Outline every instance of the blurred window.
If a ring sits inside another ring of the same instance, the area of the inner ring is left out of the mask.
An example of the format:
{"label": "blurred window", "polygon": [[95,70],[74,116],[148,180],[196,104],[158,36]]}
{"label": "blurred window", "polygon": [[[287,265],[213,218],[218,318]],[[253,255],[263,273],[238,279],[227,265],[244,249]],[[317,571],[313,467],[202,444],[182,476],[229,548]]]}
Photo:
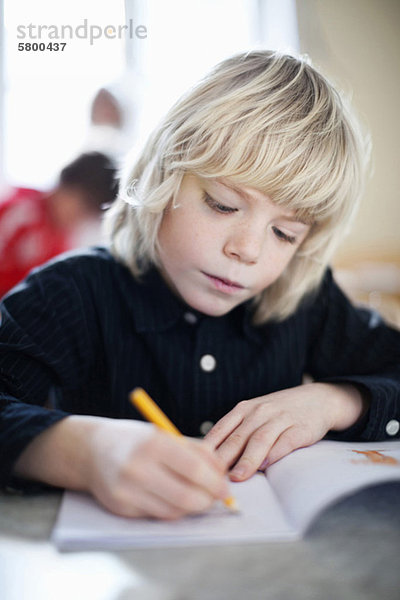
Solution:
{"label": "blurred window", "polygon": [[[53,184],[53,179],[64,165],[76,156],[87,132],[90,103],[97,89],[120,74],[126,65],[122,38],[111,39],[104,36],[90,40],[90,27],[100,27],[125,25],[124,1],[100,2],[96,0],[74,0],[59,2],[48,0],[3,0],[4,22],[4,78],[3,83],[4,173],[7,183],[42,188]],[[98,29],[92,29],[93,35],[98,35]],[[23,50],[18,50],[18,44],[24,44]],[[67,44],[61,51],[62,41]],[[61,27],[65,28],[63,37]]]}
{"label": "blurred window", "polygon": [[[4,146],[0,149],[0,169],[8,184],[41,188],[50,187],[61,168],[79,152],[87,134],[90,104],[97,89],[120,82],[134,92],[132,102],[136,115],[135,141],[140,141],[181,93],[217,62],[234,53],[256,47],[298,51],[295,0],[115,0],[101,3],[96,0],[74,0],[59,2],[48,0],[0,0],[0,7],[4,15],[0,52],[3,56],[4,74],[0,86],[0,110],[3,116],[0,134]],[[128,24],[134,29],[141,24],[147,28],[147,38],[125,35],[111,39],[104,35],[106,25],[116,28]],[[103,36],[90,40],[91,27],[104,29]],[[50,41],[66,44],[63,50],[47,50]],[[63,39],[50,38],[50,26],[53,37],[63,25],[65,29]],[[33,37],[28,37],[30,24]],[[70,40],[70,29],[75,36]]]}
{"label": "blurred window", "polygon": [[140,137],[146,137],[149,131],[176,99],[218,62],[235,53],[259,47],[294,52],[298,51],[298,36],[295,0],[167,0],[125,0],[127,17],[136,22],[145,23],[148,29],[148,41],[144,44],[136,38],[129,40],[128,63],[140,83],[144,96],[141,100]]}

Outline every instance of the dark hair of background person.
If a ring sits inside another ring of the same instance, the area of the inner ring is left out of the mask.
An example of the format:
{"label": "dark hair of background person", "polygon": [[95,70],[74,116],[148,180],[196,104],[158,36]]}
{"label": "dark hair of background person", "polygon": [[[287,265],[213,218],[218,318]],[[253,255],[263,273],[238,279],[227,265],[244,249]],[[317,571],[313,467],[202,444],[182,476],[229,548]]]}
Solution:
{"label": "dark hair of background person", "polygon": [[101,211],[104,205],[108,205],[114,201],[118,191],[117,170],[113,161],[105,155],[99,152],[91,152],[82,154],[63,169],[60,174],[59,181],[59,186],[74,188],[79,187],[84,193],[85,199],[90,206],[96,211]]}

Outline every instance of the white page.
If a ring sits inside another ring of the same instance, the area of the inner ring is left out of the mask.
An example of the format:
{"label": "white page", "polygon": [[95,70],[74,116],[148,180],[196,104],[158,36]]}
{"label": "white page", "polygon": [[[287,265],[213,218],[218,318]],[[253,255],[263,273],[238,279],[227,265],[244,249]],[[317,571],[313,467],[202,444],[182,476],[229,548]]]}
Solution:
{"label": "white page", "polygon": [[128,519],[115,516],[104,509],[89,495],[72,492],[65,492],[58,518],[53,534],[53,540],[60,550],[80,550],[92,548],[110,548],[117,549],[139,547],[189,545],[204,545],[217,543],[248,542],[294,539],[298,536],[289,525],[268,482],[263,473],[258,473],[247,482],[231,484],[231,490],[237,501],[240,508],[240,514],[233,514],[221,503],[217,503],[209,513],[171,522],[143,519]]}
{"label": "white page", "polygon": [[[373,443],[353,443],[322,441],[310,447],[297,450],[274,465],[268,468],[266,477],[259,472],[247,482],[231,484],[241,510],[239,515],[232,514],[221,504],[216,504],[211,511],[205,514],[172,522],[165,522],[143,519],[126,519],[112,515],[88,495],[66,491],[53,534],[53,540],[60,549],[119,548],[211,544],[216,543],[268,541],[280,541],[298,538],[318,514],[333,501],[367,486],[390,481],[400,480],[400,442],[396,441]],[[383,456],[384,462],[373,462],[364,454],[371,451],[379,453],[378,458]]]}
{"label": "white page", "polygon": [[[285,513],[295,529],[304,532],[311,522],[323,509],[336,500],[365,487],[390,481],[400,480],[400,441],[392,441],[373,443],[352,443],[323,440],[312,446],[297,450],[267,469],[267,477],[276,494]],[[380,462],[373,462],[365,452],[379,452],[371,457]]]}

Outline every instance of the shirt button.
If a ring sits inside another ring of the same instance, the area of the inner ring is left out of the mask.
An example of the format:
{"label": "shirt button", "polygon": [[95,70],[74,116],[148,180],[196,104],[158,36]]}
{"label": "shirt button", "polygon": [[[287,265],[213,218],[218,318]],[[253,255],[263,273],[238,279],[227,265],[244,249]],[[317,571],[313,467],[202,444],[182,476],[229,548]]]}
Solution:
{"label": "shirt button", "polygon": [[400,429],[400,425],[399,421],[393,419],[388,422],[386,426],[386,433],[390,436],[394,436],[398,433]]}
{"label": "shirt button", "polygon": [[210,372],[214,370],[216,366],[216,360],[213,355],[208,354],[201,356],[200,362],[200,366],[203,371]]}
{"label": "shirt button", "polygon": [[185,312],[183,316],[184,320],[188,323],[193,325],[194,324],[198,321],[197,316],[190,312]]}
{"label": "shirt button", "polygon": [[214,424],[212,421],[205,421],[200,425],[199,429],[201,434],[204,435],[205,435],[210,431]]}

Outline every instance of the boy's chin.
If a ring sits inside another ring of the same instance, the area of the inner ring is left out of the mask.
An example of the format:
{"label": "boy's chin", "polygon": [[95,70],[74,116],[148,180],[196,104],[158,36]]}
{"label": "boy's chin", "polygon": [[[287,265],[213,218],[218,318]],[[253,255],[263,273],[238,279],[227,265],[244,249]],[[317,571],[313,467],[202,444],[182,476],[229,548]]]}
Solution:
{"label": "boy's chin", "polygon": [[232,304],[223,302],[203,302],[196,300],[190,299],[193,301],[186,301],[186,304],[195,310],[207,316],[214,317],[220,317],[225,315],[232,311],[239,303]]}

